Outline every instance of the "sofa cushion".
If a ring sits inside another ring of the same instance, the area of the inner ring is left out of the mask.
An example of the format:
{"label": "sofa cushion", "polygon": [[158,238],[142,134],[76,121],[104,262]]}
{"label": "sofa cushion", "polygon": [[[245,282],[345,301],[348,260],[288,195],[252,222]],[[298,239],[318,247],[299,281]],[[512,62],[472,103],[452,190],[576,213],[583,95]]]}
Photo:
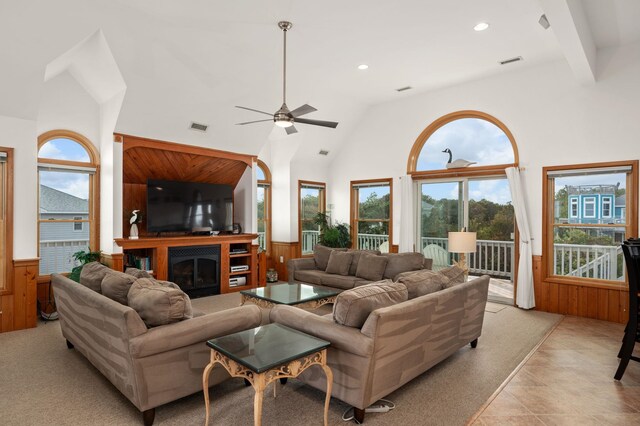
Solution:
{"label": "sofa cushion", "polygon": [[330,274],[336,274],[344,276],[348,275],[353,256],[352,253],[333,250],[330,254],[329,260],[325,271]]}
{"label": "sofa cushion", "polygon": [[381,255],[389,259],[384,272],[383,277],[387,279],[394,279],[398,274],[402,272],[419,270],[423,268],[424,260],[423,254],[419,253],[408,252],[406,253],[388,253]]}
{"label": "sofa cushion", "polygon": [[360,278],[348,275],[345,276],[333,274],[329,274],[325,273],[321,278],[320,284],[326,286],[342,289],[349,289],[353,288],[358,285],[362,285],[362,283],[368,283],[371,281],[365,281]]}
{"label": "sofa cushion", "polygon": [[449,282],[442,287],[449,288],[454,286],[465,282],[464,271],[463,269],[456,265],[452,265],[452,266],[442,269],[438,272],[440,273],[449,279]]}
{"label": "sofa cushion", "polygon": [[347,251],[343,248],[332,248],[317,244],[314,248],[314,259],[316,266],[317,270],[325,271],[327,267],[330,255],[332,251]]}
{"label": "sofa cushion", "polygon": [[355,276],[357,272],[357,267],[359,262],[360,256],[364,254],[379,255],[382,253],[378,250],[348,250],[352,255],[352,259],[351,264],[349,270],[349,275]]}
{"label": "sofa cushion", "polygon": [[382,279],[388,260],[385,256],[381,256],[366,254],[362,254],[359,259],[358,266],[356,273],[356,277],[357,277],[372,281],[379,281]]}
{"label": "sofa cushion", "polygon": [[82,269],[80,275],[80,284],[81,284],[101,294],[101,283],[106,274],[113,271],[108,267],[96,261],[85,264]]}
{"label": "sofa cushion", "polygon": [[333,311],[333,318],[336,323],[350,327],[361,328],[371,312],[377,309],[393,305],[407,300],[408,296],[407,288],[401,283],[395,283],[390,280],[385,280],[357,287],[353,289],[344,291],[337,296]]}
{"label": "sofa cushion", "polygon": [[135,310],[148,327],[158,326],[172,323],[180,321],[184,319],[192,318],[193,314],[190,299],[182,290],[159,284],[147,278],[140,278],[133,283],[128,294],[128,305]]}
{"label": "sofa cushion", "polygon": [[136,268],[131,267],[127,267],[125,271],[125,273],[135,277],[136,278],[147,278],[152,279],[153,277],[149,272]]}
{"label": "sofa cushion", "polygon": [[127,298],[131,285],[138,279],[131,275],[113,270],[105,275],[101,283],[101,293],[105,296],[124,305],[128,304]]}
{"label": "sofa cushion", "polygon": [[439,291],[443,289],[445,284],[448,284],[450,280],[445,276],[437,272],[429,270],[420,270],[418,271],[412,271],[399,274],[397,281],[404,284],[407,288],[408,292],[408,298],[410,299]]}
{"label": "sofa cushion", "polygon": [[324,271],[312,270],[299,270],[294,272],[294,279],[301,282],[306,283],[320,285],[322,284],[322,278],[328,274]]}

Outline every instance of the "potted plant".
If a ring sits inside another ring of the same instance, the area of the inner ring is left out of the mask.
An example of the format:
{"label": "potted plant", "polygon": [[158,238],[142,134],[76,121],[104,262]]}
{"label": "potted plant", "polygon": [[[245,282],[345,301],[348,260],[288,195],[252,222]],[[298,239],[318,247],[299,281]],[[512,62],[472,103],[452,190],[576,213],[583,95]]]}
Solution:
{"label": "potted plant", "polygon": [[76,265],[69,274],[67,277],[77,282],[81,281],[80,280],[80,274],[83,266],[88,263],[95,261],[99,261],[101,256],[101,251],[80,250],[76,252],[72,255]]}
{"label": "potted plant", "polygon": [[329,217],[326,213],[318,212],[313,222],[320,227],[319,243],[325,246],[333,248],[350,248],[352,243],[349,225],[345,223],[336,222],[336,223],[332,225]]}

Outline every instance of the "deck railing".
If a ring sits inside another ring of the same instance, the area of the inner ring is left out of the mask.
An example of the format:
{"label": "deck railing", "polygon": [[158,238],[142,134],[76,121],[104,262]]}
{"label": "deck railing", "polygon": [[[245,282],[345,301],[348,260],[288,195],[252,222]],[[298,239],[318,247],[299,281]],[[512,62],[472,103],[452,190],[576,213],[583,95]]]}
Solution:
{"label": "deck railing", "polygon": [[358,249],[365,250],[379,250],[383,252],[389,252],[389,244],[388,246],[389,237],[388,235],[372,234],[368,234],[358,233],[357,236],[357,245],[355,245]]}
{"label": "deck railing", "polygon": [[81,250],[87,250],[89,246],[89,240],[46,240],[40,242],[40,275],[47,275],[53,273],[70,272],[75,265],[72,255]]}
{"label": "deck railing", "polygon": [[[497,278],[506,278],[513,279],[514,263],[514,258],[515,254],[513,241],[476,240],[476,253],[470,253],[467,257],[467,263],[470,273],[475,274],[485,274]],[[448,251],[448,238],[443,238],[422,237],[422,250],[430,244],[434,244]],[[451,253],[449,255],[449,263],[453,263],[454,259]]]}
{"label": "deck railing", "polygon": [[611,280],[624,280],[624,269],[622,266],[622,251],[620,246],[581,245],[575,244],[564,244],[554,243],[554,255],[555,275],[566,276],[571,276]]}
{"label": "deck railing", "polygon": [[266,250],[266,233],[264,232],[258,232],[258,246],[264,250]]}
{"label": "deck railing", "polygon": [[305,254],[312,253],[314,247],[318,242],[320,232],[316,230],[302,230],[302,253]]}

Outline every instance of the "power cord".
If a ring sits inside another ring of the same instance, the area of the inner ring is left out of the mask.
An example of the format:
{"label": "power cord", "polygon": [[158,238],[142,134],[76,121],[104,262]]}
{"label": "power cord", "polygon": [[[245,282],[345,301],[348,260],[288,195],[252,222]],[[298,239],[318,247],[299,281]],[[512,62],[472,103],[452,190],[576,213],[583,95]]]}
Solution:
{"label": "power cord", "polygon": [[[365,413],[385,413],[392,410],[396,407],[395,403],[391,401],[383,399],[381,399],[365,409]],[[353,407],[349,407],[343,414],[342,419],[344,422],[354,420],[356,424],[360,424],[355,418],[353,410]]]}

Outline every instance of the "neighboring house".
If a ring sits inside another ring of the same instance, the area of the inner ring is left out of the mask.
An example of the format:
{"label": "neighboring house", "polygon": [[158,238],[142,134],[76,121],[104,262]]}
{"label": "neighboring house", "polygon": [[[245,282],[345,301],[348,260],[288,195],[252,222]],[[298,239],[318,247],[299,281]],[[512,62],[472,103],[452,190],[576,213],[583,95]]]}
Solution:
{"label": "neighboring house", "polygon": [[625,196],[616,197],[617,185],[582,185],[578,186],[566,186],[568,197],[568,223],[595,224],[608,224],[625,223]]}
{"label": "neighboring house", "polygon": [[40,247],[40,274],[47,274],[55,272],[68,272],[74,266],[72,256],[76,251],[87,249],[89,243],[90,231],[88,222],[67,222],[67,220],[85,220],[89,218],[87,200],[72,195],[49,187],[44,185],[40,185],[40,219],[48,222],[42,222],[39,229]]}

